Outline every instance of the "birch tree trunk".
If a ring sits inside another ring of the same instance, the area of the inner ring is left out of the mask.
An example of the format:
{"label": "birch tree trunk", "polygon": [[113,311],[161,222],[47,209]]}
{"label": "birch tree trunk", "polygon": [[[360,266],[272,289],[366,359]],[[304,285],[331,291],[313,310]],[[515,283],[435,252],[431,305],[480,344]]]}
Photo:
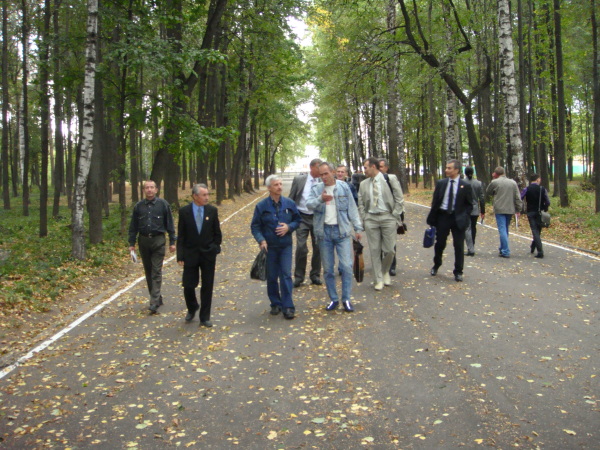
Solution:
{"label": "birch tree trunk", "polygon": [[509,144],[511,149],[513,173],[512,175],[517,181],[520,187],[526,186],[526,176],[524,166],[525,161],[521,138],[519,104],[516,83],[512,31],[509,0],[498,0],[498,36],[500,55],[500,63],[501,85],[503,93],[505,97],[505,108],[507,128],[507,133],[509,137]]}
{"label": "birch tree trunk", "polygon": [[72,224],[72,256],[77,259],[83,260],[86,256],[83,215],[87,179],[91,163],[94,133],[94,94],[96,59],[97,32],[98,18],[98,0],[88,0],[88,11],[85,76],[84,83],[84,110],[82,142],[82,146],[76,172],[76,181],[73,205]]}
{"label": "birch tree trunk", "polygon": [[458,143],[458,129],[457,106],[457,101],[456,97],[450,88],[446,87],[446,112],[445,116],[446,140],[446,160],[444,163],[444,167],[447,160],[456,159],[462,160],[462,155],[459,154]]}

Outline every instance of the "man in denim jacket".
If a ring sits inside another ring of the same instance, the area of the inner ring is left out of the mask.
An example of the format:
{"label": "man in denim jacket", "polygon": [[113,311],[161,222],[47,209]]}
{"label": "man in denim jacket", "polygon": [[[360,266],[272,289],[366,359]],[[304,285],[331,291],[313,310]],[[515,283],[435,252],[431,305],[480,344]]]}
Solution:
{"label": "man in denim jacket", "polygon": [[267,291],[271,306],[270,314],[276,315],[283,310],[283,316],[287,319],[293,319],[295,314],[295,308],[292,298],[293,283],[291,274],[292,254],[292,233],[298,229],[301,219],[295,204],[292,200],[282,195],[282,178],[276,175],[270,175],[265,182],[270,195],[256,204],[251,226],[252,235],[259,244],[261,249],[267,253],[266,261],[267,265]]}
{"label": "man in denim jacket", "polygon": [[335,310],[339,305],[334,272],[334,251],[337,252],[342,279],[342,303],[345,311],[350,312],[355,311],[350,301],[352,285],[352,264],[353,260],[351,238],[354,229],[356,239],[360,239],[363,229],[356,204],[353,199],[352,194],[346,182],[335,179],[335,168],[331,163],[323,162],[319,167],[321,182],[313,186],[307,201],[307,207],[314,212],[313,227],[319,246],[325,281],[330,302],[325,310],[330,311]]}

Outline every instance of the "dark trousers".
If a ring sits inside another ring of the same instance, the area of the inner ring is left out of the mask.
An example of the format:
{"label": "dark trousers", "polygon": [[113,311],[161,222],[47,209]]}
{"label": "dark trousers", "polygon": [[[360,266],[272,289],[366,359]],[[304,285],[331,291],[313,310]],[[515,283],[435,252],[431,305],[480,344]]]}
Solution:
{"label": "dark trousers", "polygon": [[472,215],[470,217],[471,225],[470,223],[471,235],[473,244],[474,246],[475,242],[477,231],[477,225],[478,217],[480,216]]}
{"label": "dark trousers", "polygon": [[452,234],[455,257],[454,274],[462,274],[464,265],[464,248],[465,230],[460,230],[456,224],[455,214],[448,214],[442,211],[439,212],[437,221],[436,234],[436,240],[434,248],[435,252],[434,261],[434,265],[436,268],[442,265],[442,257],[445,249],[448,236],[451,232]]}
{"label": "dark trousers", "polygon": [[199,307],[195,292],[196,288],[200,282],[200,274],[201,276],[200,300],[201,298],[199,318],[202,322],[210,320],[210,316],[212,299],[214,281],[215,267],[216,262],[200,257],[198,265],[184,265],[182,281],[184,292],[184,296],[188,311],[192,313],[196,311]]}
{"label": "dark trousers", "polygon": [[139,234],[138,241],[139,251],[142,261],[150,297],[150,307],[159,307],[161,300],[162,270],[165,253],[165,246],[166,240],[164,235],[159,235],[151,237],[146,237]]}
{"label": "dark trousers", "polygon": [[310,273],[310,279],[313,280],[320,278],[321,266],[321,261],[319,249],[313,229],[313,216],[300,213],[302,220],[299,227],[296,231],[296,242],[295,265],[294,276],[295,280],[300,282],[304,281],[306,272],[308,249],[307,243],[309,234],[311,238],[312,248],[311,268]]}
{"label": "dark trousers", "polygon": [[527,212],[528,219],[532,233],[533,239],[531,246],[532,249],[537,249],[538,253],[539,254],[543,255],[543,251],[541,237],[541,233],[542,227],[540,214],[537,212]]}
{"label": "dark trousers", "polygon": [[269,247],[267,254],[267,269],[266,273],[267,277],[267,292],[271,306],[279,306],[283,308],[290,308],[294,309],[294,304],[292,298],[292,293],[293,285],[291,273],[292,251],[292,245],[284,247]]}

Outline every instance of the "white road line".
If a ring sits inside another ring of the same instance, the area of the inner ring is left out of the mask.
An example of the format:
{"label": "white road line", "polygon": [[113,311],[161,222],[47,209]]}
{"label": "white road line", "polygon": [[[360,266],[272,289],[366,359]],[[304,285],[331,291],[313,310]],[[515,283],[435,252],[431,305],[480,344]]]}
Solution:
{"label": "white road line", "polygon": [[[84,314],[54,335],[31,350],[26,354],[22,356],[14,363],[6,367],[0,371],[0,380],[2,379],[18,367],[38,353],[42,351],[65,335],[88,318],[100,311],[106,306],[144,280],[145,276],[137,279],[127,286],[111,296],[111,297]],[[221,226],[233,217],[263,197],[265,193],[232,214],[221,222]],[[176,254],[166,260],[163,265],[167,264],[176,258]]]}
{"label": "white road line", "polygon": [[[563,250],[582,256],[584,256],[596,261],[600,261],[600,258],[590,254],[574,249],[562,246],[558,244],[550,243],[552,242],[543,241],[544,246],[548,246],[556,248]],[[533,238],[524,235],[512,233],[509,232],[510,235],[525,240],[529,241]],[[430,206],[423,205],[416,203],[407,201],[406,203],[410,203],[412,205],[419,206],[430,210]],[[478,226],[483,226],[493,230],[497,230],[497,228],[486,224],[482,225],[478,223]]]}

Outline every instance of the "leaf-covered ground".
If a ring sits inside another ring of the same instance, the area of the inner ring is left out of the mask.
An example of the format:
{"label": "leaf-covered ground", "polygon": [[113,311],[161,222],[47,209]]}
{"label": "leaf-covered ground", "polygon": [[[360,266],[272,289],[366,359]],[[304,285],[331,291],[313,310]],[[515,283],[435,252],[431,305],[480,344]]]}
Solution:
{"label": "leaf-covered ground", "polygon": [[[365,282],[353,286],[354,313],[324,311],[327,300],[325,287],[306,284],[293,292],[298,316],[291,322],[270,314],[264,283],[249,280],[249,268],[258,248],[248,230],[253,207],[246,208],[223,225],[224,245],[218,260],[211,329],[199,327],[198,320],[184,323],[185,308],[180,285],[181,269],[172,262],[165,267],[164,304],[157,316],[147,315],[147,291],[142,282],[0,381],[0,448],[162,448],[169,446],[188,448],[388,448],[593,448],[598,441],[599,388],[597,363],[598,261],[548,245],[545,260],[535,260],[528,252],[528,238],[511,237],[512,259],[497,258],[497,231],[484,227],[479,231],[475,258],[467,258],[464,283],[453,282],[451,246],[437,277],[429,276],[433,251],[421,247],[426,208],[411,204],[406,208],[409,233],[398,238],[398,276],[382,292],[374,292],[367,246]],[[142,267],[127,263],[138,277]],[[220,218],[229,217],[223,206]]]}

